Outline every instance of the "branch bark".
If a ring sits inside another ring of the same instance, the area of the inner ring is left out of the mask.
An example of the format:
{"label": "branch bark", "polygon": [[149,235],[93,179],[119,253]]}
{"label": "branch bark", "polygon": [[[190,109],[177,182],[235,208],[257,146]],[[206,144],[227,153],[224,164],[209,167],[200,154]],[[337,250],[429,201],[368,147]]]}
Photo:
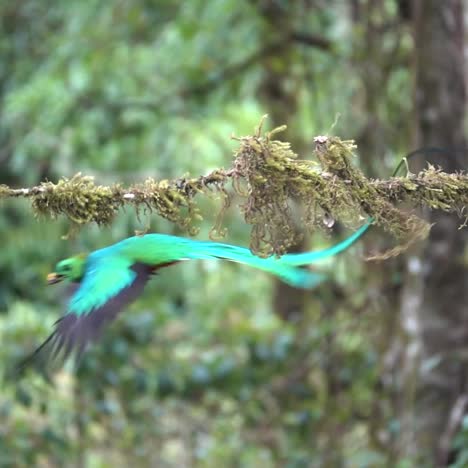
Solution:
{"label": "branch bark", "polygon": [[[240,207],[248,224],[252,225],[251,249],[261,255],[282,254],[294,242],[289,200],[294,199],[301,200],[307,208],[303,221],[304,228],[326,230],[330,218],[338,219],[351,226],[359,225],[365,217],[369,217],[405,244],[398,250],[404,249],[408,242],[423,237],[428,231],[428,225],[414,214],[399,209],[396,205],[402,202],[409,202],[415,207],[425,207],[464,215],[468,201],[468,175],[464,173],[445,173],[431,166],[417,174],[381,180],[369,180],[350,161],[354,147],[353,142],[327,137],[316,137],[316,154],[323,167],[319,171],[311,160],[300,160],[290,147],[289,143],[273,140],[272,136],[283,127],[261,136],[261,126],[254,136],[238,138],[239,146],[230,169],[218,169],[204,176],[163,180],[148,179],[142,183],[124,187],[118,184],[110,186],[96,185],[92,178],[78,174],[70,179],[61,179],[58,183],[44,182],[34,187],[18,189],[0,185],[0,198],[29,198],[36,214],[47,215],[53,218],[63,214],[76,224],[96,223],[109,225],[123,205],[133,205],[137,211],[142,208],[152,211],[188,230],[190,234],[197,234],[196,222],[202,218],[196,202],[197,194],[220,196],[222,200],[220,210],[213,229],[214,234],[220,235],[222,215],[230,204],[233,192],[242,200]],[[228,191],[226,185],[232,183],[232,190]]]}
{"label": "branch bark", "polygon": [[[71,215],[67,207],[67,200],[63,199],[64,192],[70,190],[77,196],[90,199],[97,196],[121,206],[127,205],[151,207],[153,198],[165,193],[169,199],[178,194],[184,198],[188,195],[192,197],[214,185],[216,190],[227,181],[239,178],[235,171],[220,169],[196,178],[180,178],[169,181],[165,180],[157,181],[151,178],[142,183],[125,187],[118,185],[105,186],[95,185],[91,177],[83,176],[79,173],[70,179],[64,178],[56,184],[47,182],[28,188],[13,188],[0,184],[0,198],[30,198],[33,202],[40,199],[44,205],[44,214],[47,214],[49,205],[51,215],[58,214]],[[378,194],[392,203],[409,202],[416,206],[427,207],[448,212],[458,212],[462,215],[467,214],[464,209],[468,202],[468,175],[464,173],[448,173],[431,168],[406,177],[393,177],[386,180],[379,179],[369,180],[369,186],[375,189]],[[322,185],[333,184],[329,173],[318,173],[308,182],[318,190]],[[99,218],[106,220],[104,209],[99,217],[99,210],[93,218],[76,219],[69,215],[70,220],[83,224],[89,222],[99,222]],[[53,200],[59,202],[59,206],[48,202]]]}

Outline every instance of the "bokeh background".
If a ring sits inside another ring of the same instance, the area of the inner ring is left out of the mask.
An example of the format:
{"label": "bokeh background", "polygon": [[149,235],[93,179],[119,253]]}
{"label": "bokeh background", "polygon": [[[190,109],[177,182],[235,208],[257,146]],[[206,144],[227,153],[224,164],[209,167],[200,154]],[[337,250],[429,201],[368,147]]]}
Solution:
{"label": "bokeh background", "polygon": [[[235,264],[192,262],[167,269],[152,282],[143,296],[107,330],[101,343],[88,352],[77,371],[70,365],[47,372],[34,368],[21,378],[11,378],[6,371],[43,340],[63,310],[63,287],[46,287],[45,277],[57,260],[78,252],[96,249],[145,229],[180,235],[188,234],[152,214],[123,210],[112,227],[85,226],[72,237],[68,220],[35,219],[27,202],[16,198],[0,204],[0,373],[5,374],[0,386],[0,467],[34,467],[393,467],[468,466],[468,319],[467,230],[458,230],[461,219],[438,213],[425,213],[436,224],[428,241],[397,257],[381,263],[364,262],[364,254],[393,246],[393,241],[377,229],[329,266],[330,281],[307,295],[287,287],[260,273]],[[401,157],[418,146],[464,148],[466,97],[464,55],[468,46],[463,34],[468,10],[464,0],[117,0],[26,0],[0,2],[0,182],[19,188],[83,172],[102,184],[139,182],[147,177],[166,178],[204,174],[217,167],[229,167],[236,144],[229,136],[251,134],[263,114],[269,113],[269,128],[287,123],[288,131],[282,135],[303,158],[312,158],[312,137],[324,133],[357,140],[357,163],[369,177],[387,177]],[[422,156],[411,168],[416,172],[428,159],[450,171],[467,168],[468,154],[460,150]],[[249,229],[233,206],[224,218],[228,242],[248,246]],[[206,240],[219,201],[205,199],[198,238]],[[337,224],[334,238],[308,237],[299,248],[320,248],[348,233]]]}

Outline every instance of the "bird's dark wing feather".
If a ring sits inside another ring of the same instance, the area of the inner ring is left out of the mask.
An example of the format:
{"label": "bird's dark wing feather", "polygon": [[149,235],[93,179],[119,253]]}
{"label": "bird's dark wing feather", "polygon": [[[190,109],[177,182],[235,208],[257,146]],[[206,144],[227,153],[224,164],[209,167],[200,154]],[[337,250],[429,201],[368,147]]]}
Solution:
{"label": "bird's dark wing feather", "polygon": [[[114,319],[123,309],[127,305],[138,297],[142,292],[147,282],[157,268],[138,263],[133,265],[127,273],[131,275],[131,280],[114,295],[101,304],[93,307],[88,313],[77,314],[69,311],[55,323],[55,330],[33,353],[20,364],[20,368],[25,366],[33,360],[42,351],[47,349],[52,357],[60,356],[64,360],[74,351],[79,357],[88,345],[97,340],[106,324]],[[78,293],[89,286],[83,283],[77,287],[74,285],[70,288],[73,292],[71,299],[75,298]]]}
{"label": "bird's dark wing feather", "polygon": [[143,264],[135,264],[131,268],[135,275],[133,280],[126,286],[100,306],[93,308],[90,313],[79,315],[68,313],[56,322],[55,336],[53,346],[53,354],[59,354],[63,351],[64,359],[75,349],[78,355],[82,354],[88,344],[97,340],[106,324],[112,321],[126,306],[132,302],[142,293],[144,288],[152,273],[152,268]]}

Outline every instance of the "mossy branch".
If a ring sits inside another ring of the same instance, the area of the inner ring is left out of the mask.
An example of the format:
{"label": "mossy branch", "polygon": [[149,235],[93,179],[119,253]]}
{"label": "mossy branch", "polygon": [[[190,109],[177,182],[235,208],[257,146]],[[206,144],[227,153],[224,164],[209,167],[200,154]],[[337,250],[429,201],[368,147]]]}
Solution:
{"label": "mossy branch", "polygon": [[[14,189],[4,185],[0,185],[0,198],[25,197],[31,199],[34,213],[54,218],[65,214],[73,223],[82,224],[94,222],[101,225],[110,224],[123,205],[133,205],[137,210],[145,208],[179,225],[193,235],[197,232],[196,222],[201,219],[196,199],[197,194],[218,193],[222,195],[221,207],[212,232],[217,235],[223,235],[221,225],[223,214],[230,204],[233,192],[241,199],[240,207],[246,222],[252,226],[251,249],[259,255],[281,255],[298,240],[292,212],[292,200],[299,201],[304,205],[303,224],[305,230],[326,229],[331,220],[338,219],[350,226],[355,226],[370,217],[380,226],[397,238],[400,246],[383,256],[395,255],[411,243],[426,236],[430,226],[416,215],[399,209],[396,205],[407,201],[414,207],[425,207],[467,215],[464,211],[468,202],[468,176],[464,173],[447,174],[431,166],[417,174],[383,180],[369,180],[351,161],[355,147],[353,141],[343,141],[335,137],[317,137],[315,152],[322,169],[310,160],[299,160],[287,142],[278,141],[273,138],[284,126],[264,134],[261,123],[254,136],[235,138],[239,143],[231,168],[216,170],[205,176],[158,181],[149,179],[142,183],[126,187],[119,185],[106,186],[96,185],[92,178],[78,174],[70,179],[64,178],[57,183],[43,182],[39,186],[25,189]],[[228,192],[227,183],[233,187]]]}

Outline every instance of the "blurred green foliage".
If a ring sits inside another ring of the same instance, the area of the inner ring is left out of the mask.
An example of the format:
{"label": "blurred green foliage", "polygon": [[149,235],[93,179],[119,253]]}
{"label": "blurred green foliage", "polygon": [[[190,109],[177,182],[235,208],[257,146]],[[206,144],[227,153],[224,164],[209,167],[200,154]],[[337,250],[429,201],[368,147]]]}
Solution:
{"label": "blurred green foliage", "polygon": [[[64,240],[69,228],[64,221],[34,220],[25,202],[14,200],[1,203],[0,221],[0,372],[4,375],[0,397],[0,467],[61,466],[243,467],[380,466],[393,461],[385,442],[398,436],[398,422],[394,421],[379,382],[382,366],[379,350],[384,331],[375,294],[379,287],[367,279],[361,257],[349,255],[336,261],[334,283],[309,295],[304,313],[293,322],[283,322],[273,310],[271,278],[238,265],[215,263],[188,263],[165,270],[151,284],[144,296],[108,329],[101,343],[88,352],[76,370],[70,362],[62,369],[40,367],[21,378],[11,378],[11,367],[42,341],[63,309],[63,290],[46,288],[44,277],[57,260],[76,252],[96,249],[145,228],[180,234],[171,224],[144,214],[139,218],[127,209],[110,228],[87,227]],[[289,44],[293,67],[287,72],[296,77],[300,105],[295,115],[284,115],[304,143],[317,134],[330,132],[338,112],[342,114],[333,130],[345,138],[359,136],[368,125],[361,69],[369,66],[368,45],[360,24],[353,24],[343,2],[276,2],[285,8],[285,31],[268,30],[263,8],[267,2],[225,0],[219,1],[113,0],[25,1],[0,3],[0,146],[1,182],[20,187],[81,172],[92,175],[101,183],[136,182],[150,176],[161,178],[203,174],[217,167],[228,166],[234,146],[228,136],[249,134],[267,109],[259,97],[265,71],[261,52],[284,38],[288,28],[318,34],[332,41],[332,51],[327,52],[299,44]],[[402,43],[395,51],[391,33],[382,35],[382,60],[392,53],[395,61],[373,118],[382,121],[382,140],[389,144],[379,163],[383,174],[394,164],[394,152],[408,144],[405,123],[411,92],[406,59],[412,43],[404,28],[398,33]],[[226,217],[230,243],[246,244],[250,232],[234,209]],[[397,21],[396,2],[388,0],[378,21]],[[207,238],[213,206],[209,198],[204,203],[206,221],[198,238]],[[394,466],[404,466],[404,460],[394,461]]]}

